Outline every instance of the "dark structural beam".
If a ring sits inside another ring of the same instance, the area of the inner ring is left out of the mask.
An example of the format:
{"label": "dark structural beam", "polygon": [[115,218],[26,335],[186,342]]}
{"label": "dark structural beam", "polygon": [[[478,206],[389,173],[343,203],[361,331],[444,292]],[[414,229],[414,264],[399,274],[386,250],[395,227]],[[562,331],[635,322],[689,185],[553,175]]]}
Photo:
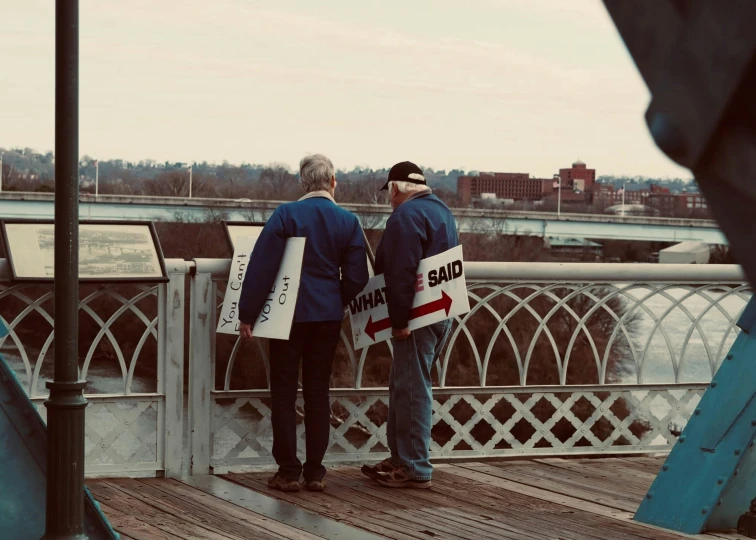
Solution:
{"label": "dark structural beam", "polygon": [[78,145],[79,21],[79,0],[56,0],[55,75],[55,262],[54,266],[55,336],[54,380],[46,383],[51,392],[47,402],[48,454],[45,540],[76,540],[88,538],[84,531],[84,473],[85,459],[84,444],[85,408],[87,403],[83,396],[84,381],[79,381],[78,364],[78,252],[79,248],[78,213],[79,188],[78,173],[79,151]]}
{"label": "dark structural beam", "polygon": [[[603,0],[652,96],[646,115],[647,125],[658,147],[673,161],[691,170],[734,254],[752,285],[756,285],[756,95],[756,2],[752,0],[636,0]],[[690,534],[737,527],[740,533],[756,539],[756,431],[756,382],[753,376],[756,341],[756,297],[752,298],[738,324],[742,331],[710,385],[635,516],[636,520]]]}
{"label": "dark structural beam", "polygon": [[752,0],[732,0],[724,3],[705,0],[640,0],[636,2],[621,0],[603,0],[652,96],[646,118],[651,134],[659,148],[674,161],[692,171],[722,231],[727,237],[736,260],[742,265],[751,284],[756,284],[756,182],[756,35],[753,27],[756,20],[756,3]]}

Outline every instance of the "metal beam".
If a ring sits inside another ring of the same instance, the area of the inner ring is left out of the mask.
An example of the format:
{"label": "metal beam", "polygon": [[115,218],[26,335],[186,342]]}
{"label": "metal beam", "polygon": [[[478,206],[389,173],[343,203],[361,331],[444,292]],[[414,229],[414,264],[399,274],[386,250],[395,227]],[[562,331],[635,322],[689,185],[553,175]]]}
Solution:
{"label": "metal beam", "polygon": [[79,381],[78,364],[78,265],[79,259],[78,210],[79,192],[78,169],[79,153],[78,140],[79,26],[79,0],[56,0],[55,97],[55,262],[54,266],[55,286],[55,353],[54,380],[47,383],[51,395],[45,404],[48,410],[48,454],[45,540],[79,540],[89,538],[84,532],[84,472],[85,466],[84,434],[86,401],[83,396],[84,381]]}

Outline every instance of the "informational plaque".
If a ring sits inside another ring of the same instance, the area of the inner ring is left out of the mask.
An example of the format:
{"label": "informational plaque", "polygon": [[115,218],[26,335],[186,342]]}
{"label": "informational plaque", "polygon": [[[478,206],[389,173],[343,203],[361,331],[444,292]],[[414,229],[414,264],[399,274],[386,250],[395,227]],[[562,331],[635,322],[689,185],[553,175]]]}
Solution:
{"label": "informational plaque", "polygon": [[[79,280],[97,282],[103,281],[150,282],[166,280],[165,264],[154,227],[151,222],[80,222],[79,227]],[[55,230],[53,222],[18,222],[4,221],[2,225],[2,232],[13,281],[50,281],[54,279]]]}

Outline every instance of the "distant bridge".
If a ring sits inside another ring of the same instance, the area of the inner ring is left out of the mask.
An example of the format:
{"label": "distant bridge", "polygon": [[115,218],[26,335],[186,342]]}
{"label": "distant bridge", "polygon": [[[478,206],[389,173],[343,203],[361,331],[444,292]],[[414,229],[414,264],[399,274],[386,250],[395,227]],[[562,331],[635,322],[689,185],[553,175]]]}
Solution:
{"label": "distant bridge", "polygon": [[[672,242],[695,241],[711,244],[727,245],[727,241],[714,220],[706,220],[589,214],[563,214],[559,217],[556,213],[454,208],[455,213],[461,232],[484,232],[491,231],[511,235],[531,235],[543,237],[562,237]],[[103,195],[97,196],[81,194],[80,219],[105,220],[139,220],[199,222],[220,218],[230,222],[265,221],[282,201],[257,201],[243,200]],[[54,195],[50,193],[30,193],[0,192],[0,219],[52,219]],[[342,206],[358,215],[365,229],[382,229],[392,210],[388,205],[343,204]]]}

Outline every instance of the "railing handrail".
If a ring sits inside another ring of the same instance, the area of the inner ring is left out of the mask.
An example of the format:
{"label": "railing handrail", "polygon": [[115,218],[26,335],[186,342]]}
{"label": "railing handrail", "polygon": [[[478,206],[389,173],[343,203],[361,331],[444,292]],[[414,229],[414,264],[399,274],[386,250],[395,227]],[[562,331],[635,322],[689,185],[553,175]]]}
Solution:
{"label": "railing handrail", "polygon": [[[519,281],[538,282],[613,282],[617,283],[630,282],[712,283],[741,284],[747,281],[740,265],[706,265],[641,263],[637,264],[605,263],[573,263],[551,262],[536,263],[524,262],[466,262],[466,278],[471,281],[482,281],[495,280],[501,282]],[[230,269],[231,259],[212,259],[201,258],[193,260],[197,273],[210,274],[215,278],[227,279]]]}

